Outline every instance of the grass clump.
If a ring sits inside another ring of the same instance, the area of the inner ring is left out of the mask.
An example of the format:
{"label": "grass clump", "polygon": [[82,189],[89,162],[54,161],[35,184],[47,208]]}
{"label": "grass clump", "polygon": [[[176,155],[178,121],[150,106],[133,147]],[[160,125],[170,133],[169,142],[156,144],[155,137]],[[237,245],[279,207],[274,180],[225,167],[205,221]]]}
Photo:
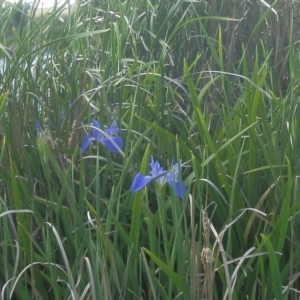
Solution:
{"label": "grass clump", "polygon": [[58,6],[41,17],[35,5],[28,11],[12,5],[0,9],[0,146],[0,230],[1,252],[0,289],[2,299],[285,299],[297,299],[299,295],[298,183],[300,141],[298,137],[299,39],[298,4],[281,0],[269,6],[259,0],[256,4],[231,0],[202,2],[156,1],[109,1],[78,2],[72,7]]}

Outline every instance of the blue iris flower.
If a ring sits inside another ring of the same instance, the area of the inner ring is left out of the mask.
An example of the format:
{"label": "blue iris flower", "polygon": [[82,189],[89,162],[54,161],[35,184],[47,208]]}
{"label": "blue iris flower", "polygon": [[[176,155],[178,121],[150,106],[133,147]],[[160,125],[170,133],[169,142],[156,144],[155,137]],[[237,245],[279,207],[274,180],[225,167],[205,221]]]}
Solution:
{"label": "blue iris flower", "polygon": [[119,153],[119,149],[117,149],[117,147],[121,149],[123,146],[123,139],[115,135],[121,131],[117,126],[117,125],[116,121],[113,121],[110,127],[104,130],[105,131],[101,130],[99,122],[93,119],[91,124],[92,130],[91,128],[91,133],[87,134],[82,144],[81,148],[81,152],[84,152],[87,148],[93,141],[97,141],[107,147],[110,151],[115,153]]}
{"label": "blue iris flower", "polygon": [[38,137],[42,135],[42,128],[40,123],[36,118],[35,120],[35,124],[37,131],[37,133]]}
{"label": "blue iris flower", "polygon": [[135,177],[131,189],[134,192],[138,191],[145,187],[149,183],[154,180],[162,187],[167,182],[175,191],[176,195],[180,198],[184,198],[187,192],[186,186],[179,178],[179,168],[178,163],[172,164],[171,171],[166,171],[162,168],[158,162],[153,159],[153,156],[151,156],[151,161],[150,165],[151,169],[150,174],[152,175],[145,176],[139,173]]}

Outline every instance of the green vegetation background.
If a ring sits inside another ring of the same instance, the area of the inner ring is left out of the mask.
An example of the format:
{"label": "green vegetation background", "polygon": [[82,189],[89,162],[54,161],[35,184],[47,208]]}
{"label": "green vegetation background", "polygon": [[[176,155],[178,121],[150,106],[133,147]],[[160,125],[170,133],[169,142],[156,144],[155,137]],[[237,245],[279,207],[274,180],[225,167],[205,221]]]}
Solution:
{"label": "green vegetation background", "polygon": [[[78,3],[73,8],[57,7],[51,12],[11,4],[0,8],[0,197],[0,287],[2,299],[217,299],[300,299],[299,183],[299,100],[300,76],[299,72],[300,4],[291,0],[278,0],[270,6],[264,1],[215,0],[203,1],[140,0],[136,1],[96,0],[91,3]],[[182,160],[181,177],[188,187],[189,195],[183,200],[178,199],[170,189],[152,184],[136,194],[129,191],[136,172],[149,173],[150,154],[168,169],[173,159]],[[100,144],[95,144],[82,154],[79,148],[92,117],[105,126],[115,119],[122,130],[124,149],[119,155],[111,153]],[[44,132],[37,137],[34,119],[41,121]]]}

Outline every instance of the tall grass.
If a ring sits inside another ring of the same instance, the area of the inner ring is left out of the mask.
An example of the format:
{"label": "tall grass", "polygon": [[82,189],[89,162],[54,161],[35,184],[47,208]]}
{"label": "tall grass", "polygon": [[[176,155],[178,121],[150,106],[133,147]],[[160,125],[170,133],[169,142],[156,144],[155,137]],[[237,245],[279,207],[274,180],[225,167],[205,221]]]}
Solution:
{"label": "tall grass", "polygon": [[[2,299],[260,299],[298,299],[300,294],[299,239],[299,113],[298,109],[299,79],[299,5],[291,1],[281,0],[267,7],[260,0],[255,3],[230,0],[201,2],[189,1],[107,1],[79,2],[74,8],[57,7],[41,16],[35,5],[29,12],[12,5],[0,9],[0,56],[2,61],[0,83],[0,234],[1,252],[0,288]],[[130,189],[136,173],[148,174],[151,154],[166,169],[170,169],[173,160],[182,162],[179,176],[188,187],[188,195],[181,201],[171,188],[153,183],[135,194]],[[98,119],[103,129],[116,119],[124,145],[117,155],[99,143],[94,143],[82,154],[79,147],[90,128],[91,119]],[[40,121],[42,132],[37,131],[35,120]]]}

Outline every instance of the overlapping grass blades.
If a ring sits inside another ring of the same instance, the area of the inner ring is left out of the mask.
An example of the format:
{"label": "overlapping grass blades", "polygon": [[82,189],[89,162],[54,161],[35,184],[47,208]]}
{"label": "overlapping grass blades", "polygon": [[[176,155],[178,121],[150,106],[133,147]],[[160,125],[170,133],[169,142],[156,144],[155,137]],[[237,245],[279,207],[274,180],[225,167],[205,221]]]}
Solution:
{"label": "overlapping grass blades", "polygon": [[[299,84],[299,4],[281,0],[266,7],[260,0],[255,4],[234,0],[212,1],[108,1],[79,2],[72,8],[58,7],[43,16],[37,7],[27,12],[19,5],[0,8],[0,225],[1,261],[0,280],[1,298],[6,299],[178,299],[296,299],[299,295],[299,240],[297,235],[299,224],[299,111],[298,106]],[[173,159],[181,162],[180,176],[188,187],[189,194],[181,201],[172,190],[154,183],[134,194],[130,189],[136,172],[147,173],[150,154],[168,169]],[[116,120],[124,142],[123,155],[111,153],[101,143],[94,143],[82,154],[79,149],[91,119],[97,119],[103,127]],[[42,133],[37,133],[35,119],[41,123]]]}

